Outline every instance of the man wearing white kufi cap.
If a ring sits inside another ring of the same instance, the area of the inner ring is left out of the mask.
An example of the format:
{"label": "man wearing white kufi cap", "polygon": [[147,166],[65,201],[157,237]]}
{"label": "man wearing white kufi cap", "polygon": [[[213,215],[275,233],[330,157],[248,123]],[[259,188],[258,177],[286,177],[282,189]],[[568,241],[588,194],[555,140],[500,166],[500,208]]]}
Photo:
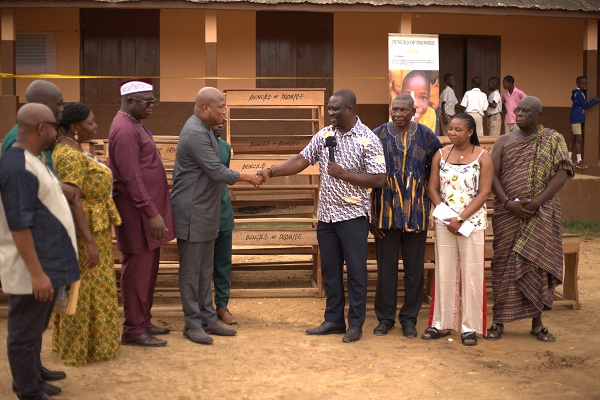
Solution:
{"label": "man wearing white kufi cap", "polygon": [[124,319],[121,343],[148,347],[165,346],[167,342],[154,336],[169,333],[170,329],[154,326],[151,322],[151,310],[158,269],[161,245],[175,238],[171,210],[171,202],[165,170],[151,134],[140,122],[151,115],[155,102],[152,81],[147,78],[120,82],[121,108],[113,120],[109,134],[109,166],[113,174],[113,197],[123,221],[122,225],[116,228],[116,234],[119,247],[123,255],[122,263],[121,286],[124,308]]}

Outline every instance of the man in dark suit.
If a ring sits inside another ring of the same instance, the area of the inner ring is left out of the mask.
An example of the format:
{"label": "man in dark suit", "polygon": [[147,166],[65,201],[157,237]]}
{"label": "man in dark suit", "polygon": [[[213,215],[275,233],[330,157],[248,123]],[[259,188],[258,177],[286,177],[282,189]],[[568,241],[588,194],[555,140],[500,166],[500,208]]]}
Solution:
{"label": "man in dark suit", "polygon": [[256,186],[262,184],[262,178],[253,174],[233,171],[220,163],[216,139],[210,127],[224,123],[225,119],[225,97],[219,90],[211,87],[205,87],[199,91],[195,103],[194,113],[185,124],[179,138],[174,169],[172,197],[174,222],[180,258],[179,285],[185,320],[184,336],[198,344],[213,344],[213,339],[208,335],[234,336],[237,332],[219,324],[212,301],[211,284],[214,265],[214,248],[220,225],[221,183],[233,184],[239,180],[248,182]]}

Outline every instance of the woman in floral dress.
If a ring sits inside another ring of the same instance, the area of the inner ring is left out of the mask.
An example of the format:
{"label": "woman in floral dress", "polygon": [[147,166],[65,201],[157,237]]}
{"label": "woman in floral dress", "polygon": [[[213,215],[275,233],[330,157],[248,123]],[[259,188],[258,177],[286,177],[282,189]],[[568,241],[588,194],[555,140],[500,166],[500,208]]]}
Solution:
{"label": "woman in floral dress", "polygon": [[54,315],[53,320],[52,349],[59,354],[60,359],[65,365],[82,366],[90,362],[115,359],[119,356],[120,342],[120,330],[118,318],[118,302],[116,281],[112,253],[112,225],[121,225],[121,220],[111,196],[112,184],[112,172],[92,155],[83,151],[80,143],[91,139],[96,135],[96,125],[93,112],[83,103],[70,103],[65,106],[60,123],[63,133],[56,143],[52,156],[54,165],[61,182],[81,188],[81,201],[88,225],[99,250],[99,263],[93,268],[87,268],[85,248],[81,240],[78,240],[81,278],[77,310],[74,315]]}

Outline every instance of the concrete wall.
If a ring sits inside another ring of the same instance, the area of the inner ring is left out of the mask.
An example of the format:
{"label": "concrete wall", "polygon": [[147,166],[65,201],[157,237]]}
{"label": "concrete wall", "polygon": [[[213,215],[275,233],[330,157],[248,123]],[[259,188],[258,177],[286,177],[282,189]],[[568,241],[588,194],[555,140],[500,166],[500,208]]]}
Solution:
{"label": "concrete wall", "polygon": [[[423,14],[418,17],[413,17],[413,33],[457,34],[501,36],[501,77],[509,74],[515,76],[515,85],[527,93],[539,97],[545,106],[554,107],[571,107],[570,94],[575,85],[575,78],[583,73],[583,43],[584,19],[486,16],[471,16],[431,14]],[[433,33],[430,27],[435,27]]]}
{"label": "concrete wall", "polygon": [[[29,9],[15,8],[16,32],[54,32],[56,41],[57,65],[58,74],[79,76],[80,72],[80,40],[79,9],[73,8],[37,8],[33,10]],[[65,101],[80,101],[80,79],[48,79],[60,87]],[[16,86],[17,96],[24,102],[24,92],[32,79],[17,79]]]}
{"label": "concrete wall", "polygon": [[[583,19],[415,14],[412,18],[412,33],[425,33],[502,36],[501,75],[515,75],[517,86],[529,93],[537,95],[547,107],[570,107],[570,92],[574,86],[574,78],[583,72],[583,41],[584,23]],[[335,13],[334,18],[334,90],[347,87],[355,90],[360,104],[387,104],[387,33],[399,31],[400,14],[378,13]],[[163,77],[161,91],[162,101],[187,101],[205,82],[189,77],[204,76],[204,11],[200,9],[163,9],[161,13],[161,73]],[[218,76],[233,78],[219,81],[219,88],[247,88],[255,86],[256,65],[255,11],[218,11]],[[79,10],[74,8],[42,8],[33,10],[16,8],[15,17],[18,32],[55,32],[57,43],[58,72],[63,75],[77,75],[80,71],[80,45]],[[67,100],[77,100],[79,95],[79,79],[64,79],[59,82]],[[17,94],[22,95],[30,80],[20,78],[17,83]]]}
{"label": "concrete wall", "polygon": [[586,175],[577,174],[574,179],[568,180],[558,194],[560,199],[563,220],[573,220],[596,221],[600,221],[600,207],[598,207],[598,200],[600,197],[600,178]]}
{"label": "concrete wall", "polygon": [[[569,135],[570,129],[567,118],[574,78],[583,72],[583,43],[584,19],[486,16],[451,14],[412,14],[412,33],[425,33],[502,36],[501,75],[515,75],[517,87],[541,98],[545,108],[543,123]],[[349,88],[356,92],[359,105],[358,113],[367,125],[374,127],[387,118],[387,33],[399,31],[401,13],[352,13],[340,12],[334,14],[334,90]],[[204,9],[162,9],[161,14],[161,60],[161,103],[152,119],[171,116],[163,126],[154,127],[163,134],[178,134],[181,124],[171,122],[188,114],[197,91],[204,85],[205,68]],[[254,11],[217,11],[217,75],[225,78],[218,81],[217,86],[221,89],[252,88],[256,86],[256,16]],[[80,71],[80,43],[79,10],[75,8],[52,8],[24,9],[16,8],[15,13],[17,32],[55,31],[57,43],[58,73],[64,75],[78,75]],[[75,101],[80,99],[80,79],[53,79],[63,92],[65,101]],[[30,79],[17,79],[17,93],[21,100]],[[100,121],[103,125],[109,125],[108,121]]]}
{"label": "concrete wall", "polygon": [[200,9],[165,9],[160,12],[160,64],[161,84],[161,102],[193,101],[199,89],[204,86],[204,79],[192,79],[191,77],[205,76],[205,48],[204,11]]}
{"label": "concrete wall", "polygon": [[235,78],[219,80],[218,89],[247,89],[256,87],[256,13],[252,11],[217,11],[217,68],[219,76]]}

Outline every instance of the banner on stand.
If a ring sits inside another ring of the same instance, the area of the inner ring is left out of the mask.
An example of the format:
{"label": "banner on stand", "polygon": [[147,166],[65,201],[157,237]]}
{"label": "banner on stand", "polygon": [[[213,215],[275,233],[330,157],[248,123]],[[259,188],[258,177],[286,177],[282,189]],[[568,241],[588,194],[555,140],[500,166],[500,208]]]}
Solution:
{"label": "banner on stand", "polygon": [[413,120],[422,124],[439,134],[439,64],[439,40],[438,35],[426,35],[389,33],[388,38],[388,60],[390,97],[389,102],[390,106],[397,94],[406,93],[411,94],[414,100],[416,112]]}

